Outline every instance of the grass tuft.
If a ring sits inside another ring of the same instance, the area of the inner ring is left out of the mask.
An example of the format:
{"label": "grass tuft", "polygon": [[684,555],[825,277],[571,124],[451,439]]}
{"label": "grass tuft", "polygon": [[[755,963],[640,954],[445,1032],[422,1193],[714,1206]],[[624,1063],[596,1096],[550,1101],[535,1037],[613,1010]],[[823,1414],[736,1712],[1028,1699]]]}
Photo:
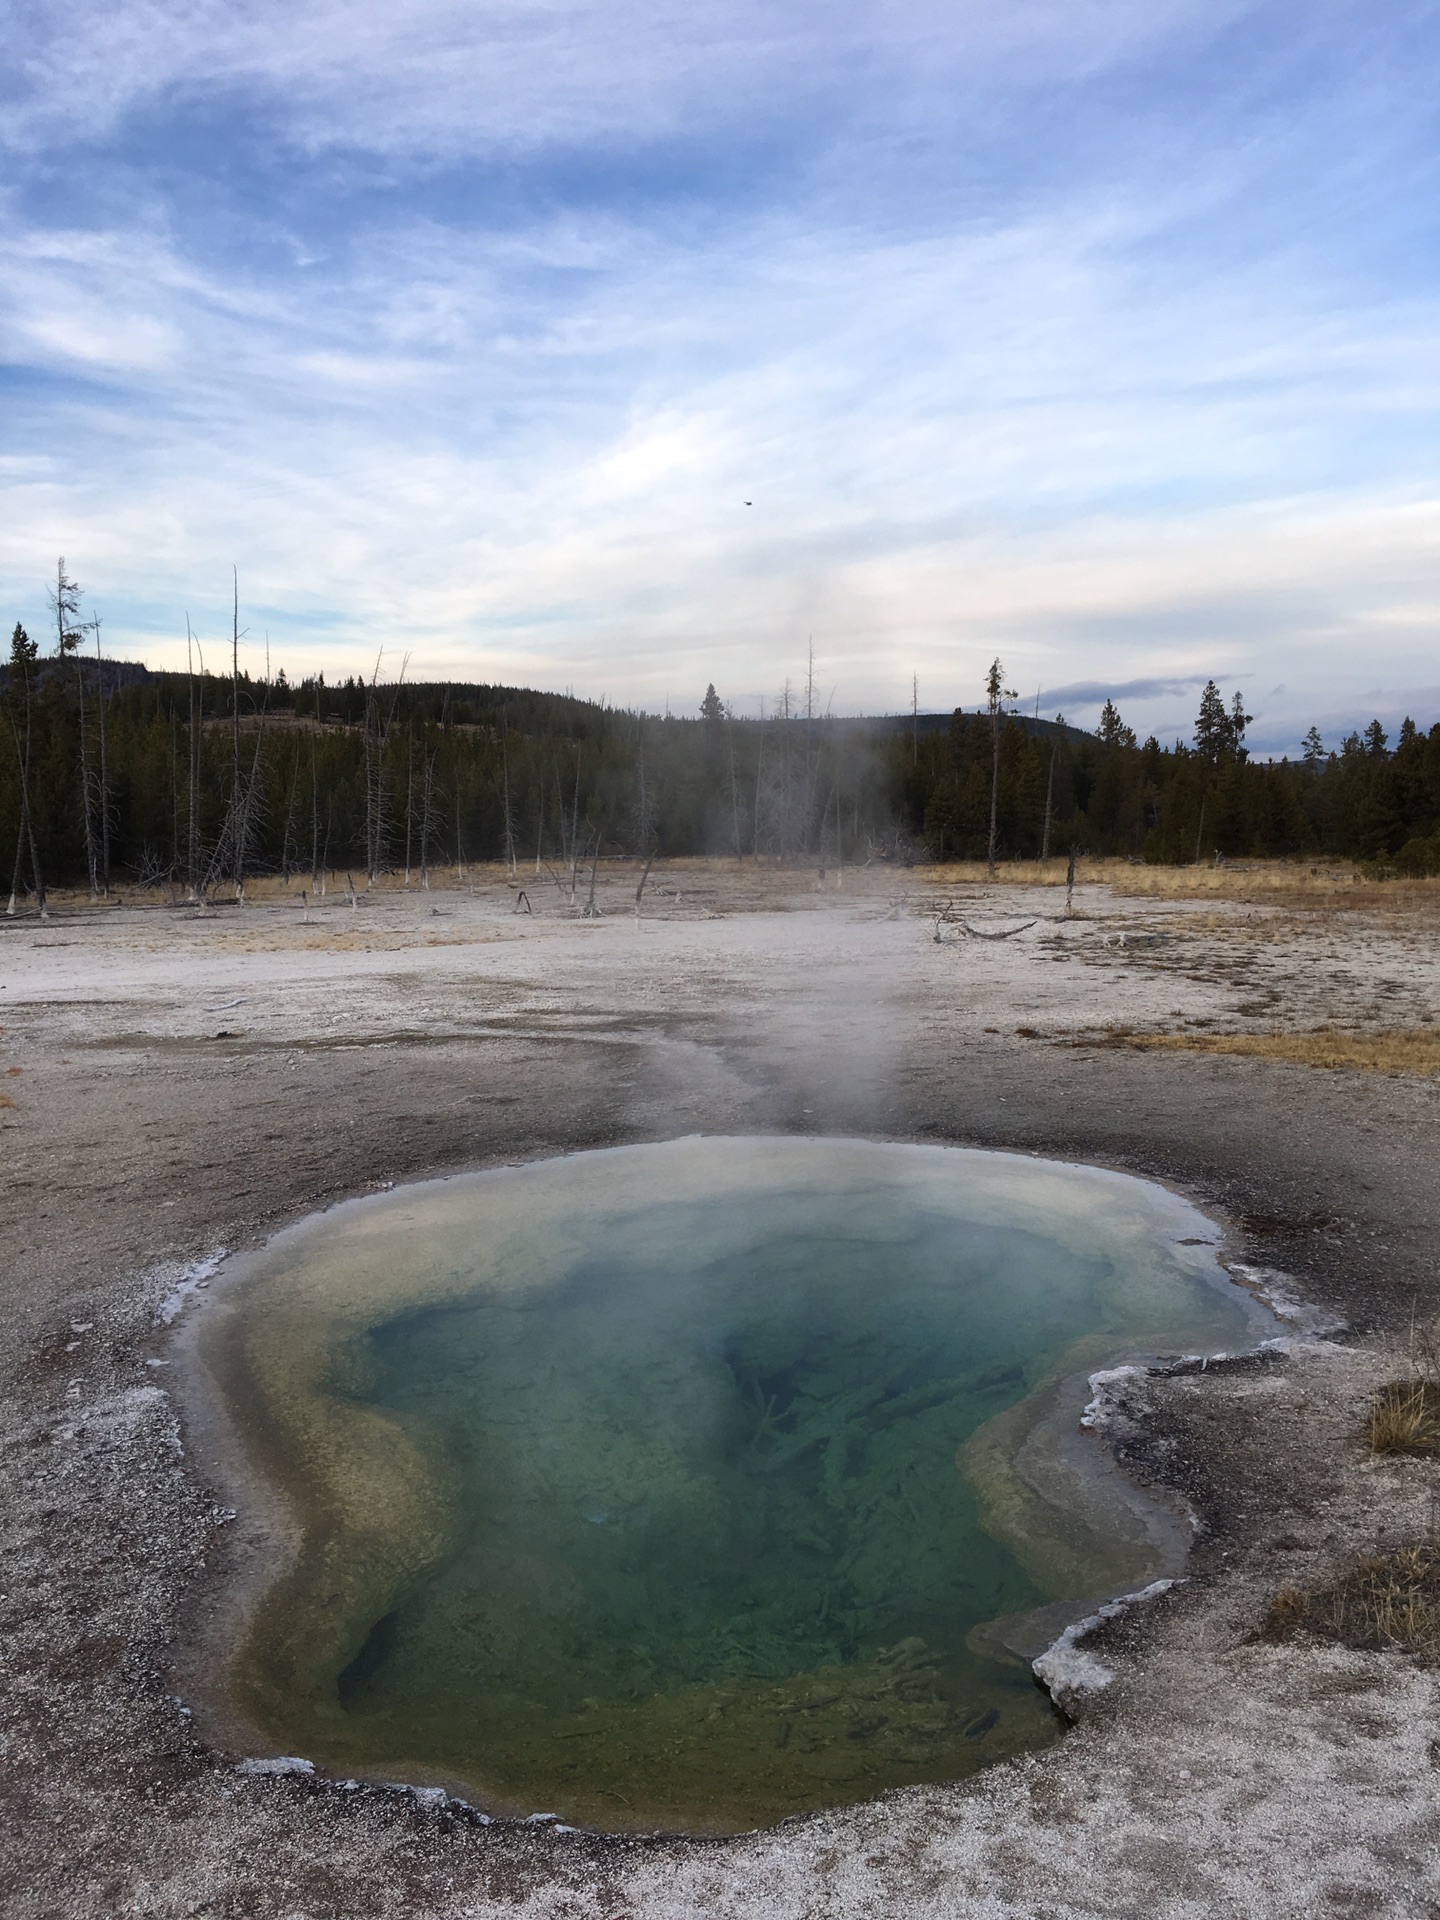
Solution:
{"label": "grass tuft", "polygon": [[1278,1641],[1286,1639],[1308,1623],[1310,1608],[1309,1598],[1303,1590],[1292,1585],[1281,1586],[1269,1603],[1261,1630],[1262,1638]]}
{"label": "grass tuft", "polygon": [[1440,1540],[1433,1540],[1360,1557],[1331,1587],[1308,1593],[1292,1586],[1282,1587],[1271,1599],[1262,1628],[1262,1637],[1285,1641],[1301,1630],[1363,1651],[1403,1650],[1429,1665],[1440,1665]]}
{"label": "grass tuft", "polygon": [[1375,1453],[1426,1455],[1440,1453],[1440,1387],[1434,1381],[1423,1379],[1388,1383],[1377,1394],[1368,1417],[1367,1430],[1370,1447]]}

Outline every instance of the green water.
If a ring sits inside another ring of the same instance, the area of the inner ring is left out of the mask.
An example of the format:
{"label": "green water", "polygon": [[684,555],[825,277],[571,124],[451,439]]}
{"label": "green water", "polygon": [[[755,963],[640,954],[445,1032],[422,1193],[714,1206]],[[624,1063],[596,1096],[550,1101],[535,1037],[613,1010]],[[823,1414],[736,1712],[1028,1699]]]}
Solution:
{"label": "green water", "polygon": [[[334,1239],[312,1228],[307,1337],[330,1341],[323,1366],[303,1387],[277,1387],[248,1315],[238,1401],[266,1399],[293,1439],[269,1457],[309,1517],[308,1548],[250,1637],[248,1699],[279,1740],[334,1764],[453,1781],[501,1810],[545,1809],[594,1825],[726,1830],[920,1781],[945,1780],[1058,1737],[1058,1721],[1022,1663],[991,1660],[967,1644],[974,1628],[1143,1568],[1135,1539],[1079,1562],[1062,1515],[1006,1495],[1005,1436],[1022,1442],[1070,1364],[1097,1365],[1123,1351],[1244,1340],[1247,1312],[1216,1284],[1212,1253],[1182,1245],[1199,1218],[1167,1194],[1118,1177],[995,1156],[847,1143],[688,1141],[436,1185],[374,1208]],[[304,1236],[269,1281],[291,1359]],[[407,1473],[379,1500],[365,1463],[389,1458]],[[408,1259],[418,1303],[405,1303]]]}

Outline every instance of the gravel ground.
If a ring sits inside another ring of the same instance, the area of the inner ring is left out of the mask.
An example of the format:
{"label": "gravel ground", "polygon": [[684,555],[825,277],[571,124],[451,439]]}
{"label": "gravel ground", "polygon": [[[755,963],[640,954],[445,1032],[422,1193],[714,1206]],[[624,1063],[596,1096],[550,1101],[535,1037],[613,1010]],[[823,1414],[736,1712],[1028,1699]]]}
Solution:
{"label": "gravel ground", "polygon": [[[1440,1915],[1440,1727],[1435,1676],[1401,1656],[1255,1638],[1268,1596],[1283,1582],[1322,1582],[1353,1552],[1433,1528],[1440,1476],[1433,1461],[1372,1462],[1359,1434],[1367,1396],[1402,1360],[1412,1325],[1440,1321],[1436,1223],[1440,1084],[1201,1053],[1132,1051],[1115,1032],[1424,1025],[1440,1011],[1438,916],[1080,895],[1068,922],[1055,892],[1012,887],[951,897],[978,934],[1034,923],[1005,941],[932,926],[938,891],[925,877],[867,870],[831,883],[697,865],[654,875],[637,922],[630,878],[602,879],[599,920],[577,919],[547,881],[527,916],[493,872],[429,893],[260,901],[207,914],[141,905],[4,924],[0,954],[0,1087],[4,1093],[3,1537],[0,1878],[6,1915],[443,1916],[985,1916]],[[437,1795],[235,1770],[247,1750],[206,1740],[184,1704],[179,1651],[256,1563],[261,1503],[222,1478],[202,1424],[181,1420],[173,1342],[159,1312],[197,1263],[375,1184],[546,1153],[689,1133],[770,1130],[950,1141],[1101,1162],[1170,1181],[1229,1226],[1231,1253],[1305,1307],[1288,1354],[1132,1379],[1117,1389],[1108,1439],[1135,1473],[1184,1494],[1200,1527],[1187,1583],[1101,1627],[1086,1644],[1115,1675],[1059,1747],[952,1788],[917,1790],[732,1841],[618,1840],[476,1821]]]}

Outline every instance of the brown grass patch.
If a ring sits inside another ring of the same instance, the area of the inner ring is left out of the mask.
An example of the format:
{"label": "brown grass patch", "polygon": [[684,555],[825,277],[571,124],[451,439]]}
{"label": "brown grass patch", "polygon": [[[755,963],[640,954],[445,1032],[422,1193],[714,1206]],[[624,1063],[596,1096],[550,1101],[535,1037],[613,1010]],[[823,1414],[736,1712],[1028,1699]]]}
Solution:
{"label": "brown grass patch", "polygon": [[1440,1385],[1430,1379],[1390,1382],[1377,1393],[1367,1421],[1367,1436],[1373,1452],[1424,1455],[1440,1454]]}
{"label": "brown grass patch", "polygon": [[[1440,1075],[1440,1030],[1424,1028],[1372,1033],[1326,1029],[1308,1033],[1216,1034],[1206,1033],[1133,1033],[1115,1036],[1109,1043],[1150,1050],[1184,1050],[1282,1060],[1316,1067],[1352,1069],[1376,1073]],[[1104,1039],[1084,1044],[1108,1044]]]}
{"label": "brown grass patch", "polygon": [[1308,1592],[1293,1586],[1282,1587],[1272,1598],[1262,1628],[1262,1637],[1283,1641],[1301,1630],[1351,1647],[1369,1650],[1403,1649],[1430,1665],[1440,1665],[1440,1541],[1432,1540],[1361,1557],[1330,1587]]}
{"label": "brown grass patch", "polygon": [[0,1093],[0,1109],[16,1109],[16,1102],[7,1095]]}
{"label": "brown grass patch", "polygon": [[[1440,878],[1382,878],[1347,861],[1246,861],[1217,868],[1211,865],[1155,866],[1118,859],[1086,859],[1076,862],[1076,887],[1106,886],[1116,894],[1142,898],[1207,899],[1281,905],[1317,905],[1440,910]],[[998,884],[1065,888],[1067,860],[1054,858],[1048,862],[1018,861],[999,865],[996,877]],[[988,877],[985,862],[949,862],[924,865],[916,871],[938,885],[986,885]]]}

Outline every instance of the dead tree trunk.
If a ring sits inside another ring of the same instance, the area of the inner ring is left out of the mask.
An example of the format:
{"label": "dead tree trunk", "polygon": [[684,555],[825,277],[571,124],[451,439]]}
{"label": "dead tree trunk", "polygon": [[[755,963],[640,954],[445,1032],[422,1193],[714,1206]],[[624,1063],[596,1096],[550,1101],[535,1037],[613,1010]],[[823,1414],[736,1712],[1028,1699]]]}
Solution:
{"label": "dead tree trunk", "polygon": [[992,738],[992,779],[987,857],[987,874],[990,881],[995,880],[998,831],[998,792],[1000,749],[1000,724],[1004,695],[1002,666],[997,657],[992,663],[986,681],[988,708]]}
{"label": "dead tree trunk", "polygon": [[79,620],[80,588],[66,573],[63,555],[57,562],[56,585],[48,594],[56,620],[58,658],[73,657],[78,705],[81,815],[87,868],[92,899],[98,896],[98,855],[89,749],[84,671],[80,648],[85,631]]}
{"label": "dead tree trunk", "polygon": [[282,841],[281,871],[282,881],[288,884],[290,869],[291,846],[298,800],[301,765],[301,753],[297,745]]}
{"label": "dead tree trunk", "polygon": [[422,784],[420,832],[420,856],[422,889],[430,889],[430,853],[438,832],[439,823],[436,802],[436,750],[424,758]]}
{"label": "dead tree trunk", "polygon": [[413,749],[414,745],[413,724],[407,726],[406,743],[407,752],[406,761],[405,841],[404,874],[403,885],[408,888],[411,876],[413,827]]}
{"label": "dead tree trunk", "polygon": [[517,868],[514,823],[508,768],[508,722],[502,729],[502,763],[505,853],[508,876],[511,882],[515,881]]}
{"label": "dead tree trunk", "polygon": [[388,834],[384,772],[384,755],[390,728],[390,716],[382,720],[378,696],[378,676],[381,654],[377,658],[365,705],[364,738],[366,801],[366,860],[367,884],[374,885],[381,871]]}
{"label": "dead tree trunk", "polygon": [[576,769],[574,795],[571,819],[571,865],[570,898],[572,907],[575,903],[578,889],[578,863],[579,859],[578,838],[578,810],[580,787],[581,759],[581,750],[577,743],[576,752]]}
{"label": "dead tree trunk", "polygon": [[320,855],[318,815],[318,738],[322,720],[319,683],[317,677],[316,694],[316,730],[311,739],[312,808],[311,859],[311,894],[315,895],[319,882]]}
{"label": "dead tree trunk", "polygon": [[733,732],[734,728],[733,718],[727,718],[726,733],[728,754],[734,852],[737,862],[743,857],[738,786],[735,761]]}
{"label": "dead tree trunk", "polygon": [[232,778],[231,787],[232,875],[237,898],[243,893],[245,856],[244,805],[241,764],[238,653],[238,568],[232,566],[233,601],[232,606]]}
{"label": "dead tree trunk", "polygon": [[109,898],[111,871],[110,816],[110,795],[108,772],[106,705],[101,638],[101,620],[97,613],[93,621],[97,655],[97,702],[99,770],[100,876],[104,897]]}
{"label": "dead tree trunk", "polygon": [[200,878],[199,809],[203,707],[203,652],[201,656],[201,678],[198,703],[191,644],[198,648],[198,642],[194,642],[187,613],[187,668],[189,687],[188,782],[187,863],[188,892],[192,902],[196,897]]}

